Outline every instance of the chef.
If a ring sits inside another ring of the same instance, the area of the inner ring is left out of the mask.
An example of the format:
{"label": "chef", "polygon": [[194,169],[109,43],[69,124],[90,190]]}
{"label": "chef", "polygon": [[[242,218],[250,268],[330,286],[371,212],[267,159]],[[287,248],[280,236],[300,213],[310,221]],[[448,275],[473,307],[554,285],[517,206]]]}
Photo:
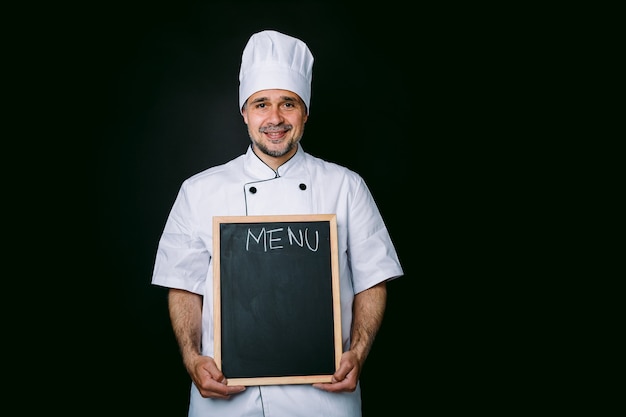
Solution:
{"label": "chef", "polygon": [[[212,416],[361,416],[361,396],[359,377],[381,323],[386,305],[386,282],[404,275],[395,248],[371,193],[360,175],[340,165],[326,161],[305,152],[301,143],[310,108],[313,57],[307,45],[297,38],[272,30],[265,30],[252,35],[243,51],[239,76],[239,108],[252,143],[244,154],[224,164],[206,169],[184,181],[167,219],[157,250],[152,280],[152,284],[169,288],[169,309],[172,327],[179,345],[184,365],[192,380],[189,409],[189,417]],[[212,222],[214,216],[276,215],[277,214],[335,214],[337,220],[343,355],[330,383],[247,386],[230,385],[214,361],[213,272],[214,253]]]}

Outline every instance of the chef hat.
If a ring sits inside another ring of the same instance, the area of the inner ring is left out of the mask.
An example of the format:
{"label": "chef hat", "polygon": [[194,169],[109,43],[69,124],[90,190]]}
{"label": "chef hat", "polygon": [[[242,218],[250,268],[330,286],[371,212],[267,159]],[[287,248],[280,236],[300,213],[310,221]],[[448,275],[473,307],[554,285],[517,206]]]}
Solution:
{"label": "chef hat", "polygon": [[240,111],[248,98],[256,92],[267,89],[281,89],[291,91],[299,95],[306,105],[308,113],[311,91],[313,57],[306,44],[299,39],[271,30],[266,30],[253,34],[250,38],[243,52],[239,77],[239,105]]}

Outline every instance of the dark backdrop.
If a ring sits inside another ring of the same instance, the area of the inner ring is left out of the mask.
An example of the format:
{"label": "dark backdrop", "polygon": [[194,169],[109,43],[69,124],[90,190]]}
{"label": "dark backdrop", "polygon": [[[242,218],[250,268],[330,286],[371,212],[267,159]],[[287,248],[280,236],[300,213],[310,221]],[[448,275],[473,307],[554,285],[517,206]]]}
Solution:
{"label": "dark backdrop", "polygon": [[[75,313],[93,321],[82,330],[86,346],[76,347],[98,365],[83,388],[97,393],[96,407],[123,415],[186,416],[190,380],[184,369],[168,319],[165,289],[150,285],[151,275],[158,239],[181,182],[193,174],[244,153],[249,142],[238,108],[238,73],[241,53],[250,34],[265,29],[275,29],[305,40],[315,57],[310,115],[302,145],[307,152],[358,171],[370,186],[396,245],[406,275],[388,285],[388,306],[382,327],[362,374],[363,417],[393,414],[391,410],[441,410],[458,405],[448,398],[463,377],[450,364],[460,362],[461,350],[441,340],[448,337],[455,325],[441,291],[441,280],[451,280],[442,252],[460,243],[450,237],[450,228],[442,213],[453,209],[439,202],[451,189],[438,187],[448,175],[448,168],[437,163],[463,151],[439,142],[451,127],[442,123],[452,92],[446,74],[452,69],[441,63],[451,51],[439,48],[448,36],[435,22],[440,16],[429,9],[388,4],[349,6],[334,2],[200,2],[103,4],[86,9],[71,36],[75,52],[78,115],[87,141],[90,207],[94,208],[88,232],[96,242],[89,254],[88,294],[80,299],[86,304]],[[450,287],[451,293],[462,293],[462,288]]]}
{"label": "dark backdrop", "polygon": [[237,107],[237,80],[241,51],[252,32],[274,28],[306,40],[315,55],[311,112],[302,144],[308,152],[359,171],[370,186],[395,242],[406,275],[388,285],[389,299],[384,322],[362,375],[364,416],[481,414],[506,415],[535,406],[532,401],[554,392],[539,359],[553,359],[544,349],[554,323],[537,337],[536,324],[528,316],[544,317],[536,294],[546,294],[545,275],[557,271],[536,263],[550,258],[558,244],[543,234],[554,217],[544,215],[557,183],[548,181],[544,193],[538,192],[543,167],[549,164],[545,148],[557,131],[537,124],[553,115],[553,84],[560,72],[548,69],[566,32],[552,31],[553,18],[539,7],[388,1],[375,4],[310,1],[196,1],[158,2],[113,0],[106,2],[31,2],[7,5],[3,57],[6,136],[4,143],[5,297],[4,333],[9,387],[16,392],[6,395],[27,413],[38,407],[48,414],[58,407],[63,415],[185,416],[190,381],[182,365],[168,319],[165,289],[150,284],[157,242],[179,186],[186,177],[245,152],[249,141]]}

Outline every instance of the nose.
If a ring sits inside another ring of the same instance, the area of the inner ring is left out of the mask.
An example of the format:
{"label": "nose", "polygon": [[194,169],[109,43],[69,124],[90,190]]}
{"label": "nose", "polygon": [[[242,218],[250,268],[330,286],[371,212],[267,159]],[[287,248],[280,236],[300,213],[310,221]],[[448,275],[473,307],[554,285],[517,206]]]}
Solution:
{"label": "nose", "polygon": [[272,107],[269,113],[267,118],[268,122],[272,124],[277,125],[283,122],[284,120],[281,112],[279,107]]}

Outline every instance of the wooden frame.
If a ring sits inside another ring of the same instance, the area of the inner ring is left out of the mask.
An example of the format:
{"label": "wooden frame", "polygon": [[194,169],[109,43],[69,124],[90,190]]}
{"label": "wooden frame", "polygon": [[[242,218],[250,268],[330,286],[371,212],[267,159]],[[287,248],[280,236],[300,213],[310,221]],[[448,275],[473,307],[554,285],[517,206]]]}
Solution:
{"label": "wooden frame", "polygon": [[224,371],[229,385],[254,385],[305,384],[331,381],[332,375],[339,365],[342,349],[340,294],[336,214],[319,214],[314,215],[216,216],[213,220],[214,359],[218,367]]}

